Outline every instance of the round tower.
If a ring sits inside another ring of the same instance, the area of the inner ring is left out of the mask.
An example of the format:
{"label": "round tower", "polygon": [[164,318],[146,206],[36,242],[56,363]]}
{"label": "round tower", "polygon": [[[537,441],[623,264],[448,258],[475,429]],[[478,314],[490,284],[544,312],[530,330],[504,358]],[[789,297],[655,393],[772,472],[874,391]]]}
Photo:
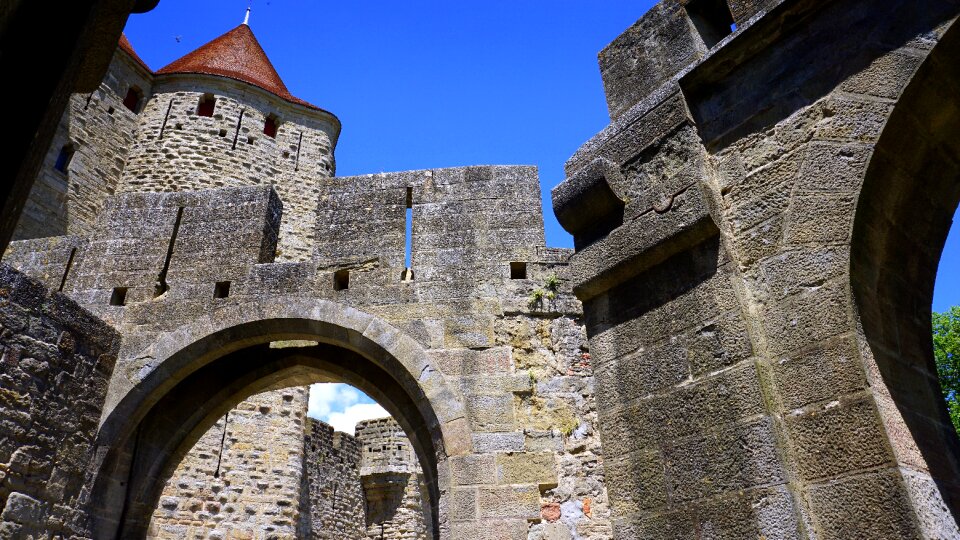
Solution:
{"label": "round tower", "polygon": [[320,178],[335,175],[335,149],[341,126],[336,116],[291,94],[246,22],[155,72],[150,96],[139,115],[139,123],[123,174],[120,190],[137,192],[201,190],[228,186],[273,185],[284,203],[278,257],[282,260],[303,260],[310,257]]}

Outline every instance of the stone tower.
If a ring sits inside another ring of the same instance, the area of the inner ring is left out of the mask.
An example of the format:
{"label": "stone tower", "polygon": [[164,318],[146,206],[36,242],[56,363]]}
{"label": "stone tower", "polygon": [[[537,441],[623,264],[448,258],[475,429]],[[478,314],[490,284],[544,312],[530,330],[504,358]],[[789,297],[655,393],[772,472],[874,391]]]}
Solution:
{"label": "stone tower", "polygon": [[[122,39],[103,84],[94,93],[74,95],[4,263],[11,265],[0,293],[34,287],[71,298],[71,308],[117,329],[116,341],[100,344],[110,352],[74,360],[84,366],[104,358],[90,374],[88,418],[76,452],[85,456],[50,474],[71,476],[70,493],[58,498],[38,487],[0,484],[0,508],[8,499],[18,505],[0,518],[0,526],[21,536],[59,531],[90,538],[458,538],[610,538],[611,529],[593,396],[592,368],[579,304],[565,278],[570,250],[545,246],[538,171],[528,166],[480,166],[336,177],[334,155],[340,124],[334,115],[291,95],[247,25],[242,25],[155,72]],[[375,398],[397,421],[364,424],[355,439],[305,417],[307,383],[348,382]],[[69,501],[77,516],[66,529],[47,524],[59,501]],[[217,350],[162,345],[198,333]],[[23,454],[19,441],[0,440],[0,457]],[[55,451],[45,439],[29,446],[35,461]],[[8,356],[0,374],[30,380]],[[20,334],[1,334],[0,347],[19,347]],[[176,349],[188,365],[175,367],[167,354]],[[82,342],[95,325],[73,330]],[[50,336],[24,336],[31,347]],[[0,311],[29,308],[0,302]],[[31,418],[0,406],[17,421]],[[59,403],[45,394],[36,403]]]}

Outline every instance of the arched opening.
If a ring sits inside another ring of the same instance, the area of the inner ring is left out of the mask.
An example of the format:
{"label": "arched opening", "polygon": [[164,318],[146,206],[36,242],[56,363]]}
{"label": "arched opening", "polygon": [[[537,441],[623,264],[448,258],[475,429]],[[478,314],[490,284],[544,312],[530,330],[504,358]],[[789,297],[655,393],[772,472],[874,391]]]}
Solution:
{"label": "arched opening", "polygon": [[960,67],[955,60],[960,54],[960,31],[955,27],[947,32],[918,70],[896,105],[874,150],[857,203],[851,247],[851,279],[860,326],[862,350],[877,402],[897,460],[914,492],[940,493],[924,505],[934,514],[935,500],[940,497],[955,519],[960,517],[960,443],[948,416],[938,382],[931,341],[931,305],[938,263],[960,196]]}
{"label": "arched opening", "polygon": [[[322,383],[304,387],[290,387],[254,395],[226,413],[192,446],[163,487],[158,506],[154,510],[146,537],[151,540],[174,540],[203,537],[244,538],[263,537],[349,539],[371,538],[427,540],[430,521],[422,473],[411,444],[401,427],[380,405],[351,385],[337,383]],[[287,342],[275,346],[304,346]]]}
{"label": "arched opening", "polygon": [[[407,365],[412,360],[397,358],[375,340],[330,322],[304,319],[280,318],[238,324],[198,338],[161,359],[156,368],[122,398],[106,418],[97,437],[100,456],[91,493],[97,538],[144,537],[164,486],[184,456],[211,427],[239,402],[261,392],[328,381],[344,382],[358,388],[381,404],[394,418],[408,437],[421,469],[432,538],[439,538],[440,516],[440,485],[437,467],[447,459],[440,420],[423,388],[423,374],[415,377]],[[278,347],[270,343],[302,341],[302,345]],[[403,339],[393,335],[391,341],[397,343]]]}

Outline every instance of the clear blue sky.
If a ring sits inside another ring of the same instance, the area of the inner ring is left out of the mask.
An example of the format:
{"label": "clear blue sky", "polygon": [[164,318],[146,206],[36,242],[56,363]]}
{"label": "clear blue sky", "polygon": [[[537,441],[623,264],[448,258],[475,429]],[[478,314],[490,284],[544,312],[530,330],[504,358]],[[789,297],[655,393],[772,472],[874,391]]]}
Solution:
{"label": "clear blue sky", "polygon": [[[477,164],[534,164],[539,166],[548,245],[571,247],[571,239],[554,220],[548,191],[563,179],[563,162],[585,141],[609,123],[596,56],[598,52],[644,13],[653,1],[605,0],[601,3],[569,0],[484,1],[354,2],[254,0],[250,25],[293,94],[336,113],[344,126],[337,150],[337,175]],[[211,1],[162,0],[152,12],[131,16],[125,31],[139,54],[155,70],[240,24],[247,4],[245,0]],[[942,256],[933,307],[937,312],[960,303],[960,236],[955,225]]]}

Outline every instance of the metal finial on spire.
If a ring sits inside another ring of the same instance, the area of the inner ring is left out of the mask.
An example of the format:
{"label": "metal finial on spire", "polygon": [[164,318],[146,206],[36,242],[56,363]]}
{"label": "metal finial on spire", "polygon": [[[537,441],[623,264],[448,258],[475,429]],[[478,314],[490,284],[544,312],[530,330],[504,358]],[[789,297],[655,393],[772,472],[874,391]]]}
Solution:
{"label": "metal finial on spire", "polygon": [[244,19],[242,24],[244,25],[248,25],[251,9],[249,5],[248,5]]}

